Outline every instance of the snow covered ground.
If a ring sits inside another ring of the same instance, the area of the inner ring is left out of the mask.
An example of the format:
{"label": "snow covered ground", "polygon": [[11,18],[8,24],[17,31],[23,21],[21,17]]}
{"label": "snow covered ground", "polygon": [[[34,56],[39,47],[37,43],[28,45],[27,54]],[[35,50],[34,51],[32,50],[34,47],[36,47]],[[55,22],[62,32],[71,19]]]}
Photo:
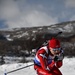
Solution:
{"label": "snow covered ground", "polygon": [[[63,65],[60,69],[63,74],[64,75],[75,75],[75,58],[64,58],[63,63]],[[28,63],[17,63],[13,64],[15,63],[11,64],[5,64],[0,66],[0,75],[4,75],[4,72],[8,72],[14,70],[28,65],[33,64],[32,62]],[[33,70],[33,66],[30,66],[30,67],[22,69],[23,70],[19,70],[8,74],[6,75],[37,75],[34,69]]]}

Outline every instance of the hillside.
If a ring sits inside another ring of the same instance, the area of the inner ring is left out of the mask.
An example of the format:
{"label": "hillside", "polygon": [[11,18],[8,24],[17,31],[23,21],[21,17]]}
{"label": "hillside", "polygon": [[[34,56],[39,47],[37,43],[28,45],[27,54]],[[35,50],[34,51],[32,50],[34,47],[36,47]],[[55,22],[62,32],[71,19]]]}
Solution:
{"label": "hillside", "polygon": [[[35,49],[42,45],[45,41],[49,40],[52,36],[55,36],[58,32],[62,32],[62,34],[57,37],[61,42],[62,47],[64,50],[66,56],[75,56],[75,51],[74,53],[75,47],[75,21],[68,21],[70,22],[65,22],[53,25],[45,26],[36,27],[26,28],[15,28],[11,30],[6,31],[2,31],[1,29],[0,34],[1,35],[0,42],[0,55],[5,55],[7,54],[20,56],[25,54],[25,50],[27,50],[30,54],[31,52],[32,51],[30,50]],[[7,39],[3,39],[2,36],[6,38]]]}

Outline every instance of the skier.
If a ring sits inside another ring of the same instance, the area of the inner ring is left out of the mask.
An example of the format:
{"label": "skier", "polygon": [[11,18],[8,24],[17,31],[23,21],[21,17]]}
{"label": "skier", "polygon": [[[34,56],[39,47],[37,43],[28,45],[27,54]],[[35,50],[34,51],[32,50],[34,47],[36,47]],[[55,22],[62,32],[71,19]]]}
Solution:
{"label": "skier", "polygon": [[62,75],[62,74],[59,69],[63,64],[63,60],[64,56],[63,55],[63,51],[60,45],[60,41],[58,39],[54,38],[52,38],[52,39],[48,41],[48,45],[46,46],[41,47],[36,53],[34,60],[34,68],[36,71],[38,75]]}

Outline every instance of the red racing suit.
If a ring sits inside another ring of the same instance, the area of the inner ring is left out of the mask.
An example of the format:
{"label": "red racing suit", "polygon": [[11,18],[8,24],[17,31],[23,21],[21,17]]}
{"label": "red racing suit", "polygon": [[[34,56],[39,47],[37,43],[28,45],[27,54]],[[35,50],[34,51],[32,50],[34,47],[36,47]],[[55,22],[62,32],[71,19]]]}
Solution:
{"label": "red racing suit", "polygon": [[45,47],[42,47],[38,50],[34,59],[34,68],[37,72],[38,75],[62,75],[62,74],[58,68],[60,68],[62,66],[63,62],[62,63],[63,57],[62,55],[63,51],[62,49],[60,53],[58,56],[58,61],[55,62],[54,59],[55,56],[53,56],[47,46],[43,46]]}

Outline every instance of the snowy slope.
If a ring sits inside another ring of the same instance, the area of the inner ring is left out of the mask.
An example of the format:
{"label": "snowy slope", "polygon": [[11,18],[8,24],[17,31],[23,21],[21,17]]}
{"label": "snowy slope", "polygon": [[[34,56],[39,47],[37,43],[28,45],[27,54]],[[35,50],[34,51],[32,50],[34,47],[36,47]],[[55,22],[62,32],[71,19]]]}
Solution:
{"label": "snowy slope", "polygon": [[[63,62],[64,62],[62,67],[60,69],[63,74],[64,75],[75,75],[75,58],[64,58]],[[23,64],[23,63],[9,64],[1,65],[0,68],[0,75],[4,75],[4,71],[6,70],[6,72],[12,71],[12,70],[23,67],[24,66],[32,64],[31,62],[29,63],[25,64],[27,63]],[[6,75],[37,75],[33,68],[33,66],[26,68],[12,73]]]}
{"label": "snowy slope", "polygon": [[59,69],[62,71],[63,75],[75,75],[75,58],[65,58],[64,61],[63,66]]}

